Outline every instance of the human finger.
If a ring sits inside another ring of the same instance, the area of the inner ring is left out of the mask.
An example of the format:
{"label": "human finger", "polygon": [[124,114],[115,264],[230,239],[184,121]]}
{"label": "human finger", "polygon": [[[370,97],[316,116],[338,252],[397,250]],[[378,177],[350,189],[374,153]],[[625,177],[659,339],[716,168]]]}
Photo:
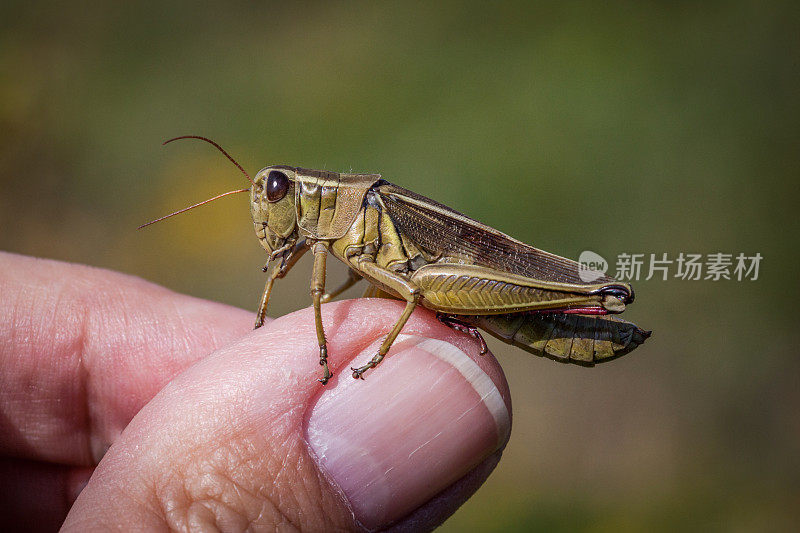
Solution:
{"label": "human finger", "polygon": [[70,465],[85,466],[95,465],[134,415],[170,379],[198,359],[252,329],[252,314],[239,309],[178,294],[138,278],[102,269],[0,252],[0,414],[0,456]]}
{"label": "human finger", "polygon": [[493,356],[480,356],[475,340],[444,327],[425,309],[414,314],[387,358],[362,381],[353,380],[348,369],[371,358],[403,307],[398,301],[358,300],[326,304],[323,309],[331,367],[336,375],[325,387],[316,382],[319,371],[313,313],[310,308],[281,318],[206,357],[172,380],[134,419],[103,460],[67,518],[65,530],[93,528],[174,528],[269,529],[290,526],[304,530],[413,528],[429,528],[439,523],[476,489],[494,465],[510,434],[510,403],[506,382]]}

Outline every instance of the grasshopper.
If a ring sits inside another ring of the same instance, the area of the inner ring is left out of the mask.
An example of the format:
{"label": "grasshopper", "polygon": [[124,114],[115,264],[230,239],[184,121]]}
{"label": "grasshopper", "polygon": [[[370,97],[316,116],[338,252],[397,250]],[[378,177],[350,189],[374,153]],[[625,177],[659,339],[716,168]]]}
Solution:
{"label": "grasshopper", "polygon": [[[478,340],[482,354],[488,350],[479,328],[500,339],[532,353],[560,361],[589,366],[624,355],[642,344],[652,333],[614,316],[635,299],[632,286],[601,274],[589,283],[581,279],[577,262],[534,248],[437,202],[383,180],[379,174],[341,173],[281,165],[265,167],[252,178],[222,147],[202,136],[181,136],[164,143],[188,137],[210,142],[238,167],[251,182],[250,188],[227,192],[140,226],[145,226],[230,194],[249,192],[251,214],[256,235],[269,257],[262,271],[269,272],[257,313],[255,328],[262,327],[275,281],[284,277],[306,252],[314,254],[310,290],[314,311],[323,385],[332,377],[327,360],[327,345],[322,320],[322,305],[363,279],[370,283],[365,296],[396,298],[405,302],[405,308],[373,358],[363,366],[351,369],[353,377],[363,379],[364,373],[380,364],[418,304],[435,312],[443,323]],[[326,293],[326,261],[330,254],[350,267],[348,278],[337,288]],[[270,271],[270,263],[279,260]]]}

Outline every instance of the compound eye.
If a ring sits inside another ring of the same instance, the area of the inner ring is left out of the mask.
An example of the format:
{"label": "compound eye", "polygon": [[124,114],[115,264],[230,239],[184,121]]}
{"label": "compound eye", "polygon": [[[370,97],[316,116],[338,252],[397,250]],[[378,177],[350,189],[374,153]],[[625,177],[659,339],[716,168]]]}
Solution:
{"label": "compound eye", "polygon": [[282,199],[287,193],[289,185],[289,179],[284,173],[274,170],[269,172],[267,180],[266,189],[267,200],[270,202],[276,202]]}

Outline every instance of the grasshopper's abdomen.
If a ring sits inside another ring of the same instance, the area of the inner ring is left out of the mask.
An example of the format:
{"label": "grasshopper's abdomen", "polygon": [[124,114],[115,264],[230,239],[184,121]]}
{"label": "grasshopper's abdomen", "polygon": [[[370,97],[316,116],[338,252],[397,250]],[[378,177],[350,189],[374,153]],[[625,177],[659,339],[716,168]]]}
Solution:
{"label": "grasshopper's abdomen", "polygon": [[514,314],[459,316],[458,320],[478,327],[498,338],[534,354],[560,361],[589,366],[625,355],[640,345],[650,336],[651,332],[643,330],[634,324],[611,315],[587,315],[556,313],[518,313]]}

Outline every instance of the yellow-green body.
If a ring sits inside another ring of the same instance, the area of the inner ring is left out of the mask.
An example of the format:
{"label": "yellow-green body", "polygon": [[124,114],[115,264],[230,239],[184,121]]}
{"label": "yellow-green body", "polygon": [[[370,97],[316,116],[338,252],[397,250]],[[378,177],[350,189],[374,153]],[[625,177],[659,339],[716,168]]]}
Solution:
{"label": "yellow-green body", "polygon": [[[442,314],[459,328],[481,327],[497,337],[537,354],[587,365],[631,351],[650,334],[627,322],[606,316],[586,316],[579,313],[620,313],[633,298],[631,286],[603,276],[588,284],[578,277],[578,263],[528,246],[436,202],[391,184],[375,174],[348,174],[274,165],[258,172],[251,190],[251,210],[256,234],[271,259],[282,258],[268,278],[255,327],[262,325],[274,280],[283,277],[302,254],[310,248],[315,256],[311,293],[315,308],[324,384],[331,375],[327,368],[327,347],[321,320],[321,304],[362,278],[379,290],[373,293],[405,300],[406,308],[371,363],[353,371],[356,378],[380,362],[417,304]],[[349,266],[352,272],[347,282],[334,292],[325,294],[325,263],[328,251]],[[275,197],[267,198],[268,188]]]}

